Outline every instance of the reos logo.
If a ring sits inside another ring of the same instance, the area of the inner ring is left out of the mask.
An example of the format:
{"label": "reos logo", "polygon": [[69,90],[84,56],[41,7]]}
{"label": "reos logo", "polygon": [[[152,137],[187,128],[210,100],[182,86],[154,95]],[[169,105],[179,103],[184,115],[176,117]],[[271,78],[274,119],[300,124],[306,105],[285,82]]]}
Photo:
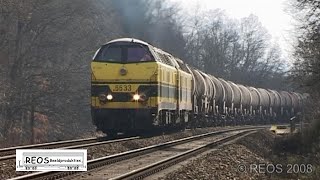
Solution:
{"label": "reos logo", "polygon": [[38,157],[32,156],[34,157],[25,157],[25,163],[28,164],[45,164],[49,163],[49,157]]}

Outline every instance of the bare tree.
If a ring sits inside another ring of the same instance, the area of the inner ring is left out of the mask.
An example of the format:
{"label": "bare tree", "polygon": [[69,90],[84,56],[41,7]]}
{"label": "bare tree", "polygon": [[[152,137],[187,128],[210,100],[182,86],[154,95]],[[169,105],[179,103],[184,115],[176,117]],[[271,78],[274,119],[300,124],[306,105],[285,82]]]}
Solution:
{"label": "bare tree", "polygon": [[240,21],[232,20],[227,17],[223,11],[217,9],[203,14],[201,17],[194,20],[194,27],[187,36],[186,34],[187,44],[186,48],[188,53],[188,57],[192,58],[191,63],[201,69],[209,73],[235,81],[239,83],[270,88],[271,84],[274,88],[283,86],[281,84],[283,75],[280,49],[277,44],[272,45],[270,42],[270,36],[261,24],[256,16],[252,15],[248,17],[244,18]]}
{"label": "bare tree", "polygon": [[[114,12],[108,1],[83,1],[79,2],[58,0],[54,1],[12,1],[2,0],[0,21],[6,26],[1,26],[1,45],[0,56],[7,58],[4,62],[6,68],[1,69],[1,74],[4,74],[4,82],[6,88],[1,88],[1,92],[6,95],[1,95],[1,133],[8,143],[17,143],[35,142],[39,132],[44,133],[42,141],[69,138],[78,135],[76,131],[87,130],[91,123],[90,116],[90,62],[95,50],[101,44],[121,34],[120,26],[116,23],[118,15]],[[48,131],[38,131],[45,125]],[[12,137],[17,137],[17,141],[13,142]]]}
{"label": "bare tree", "polygon": [[299,149],[306,150],[317,156],[319,151],[320,123],[320,80],[320,15],[320,2],[315,0],[296,0],[290,1],[291,5],[292,15],[297,21],[296,27],[294,33],[296,37],[296,43],[294,46],[294,51],[293,56],[295,61],[290,73],[292,82],[303,92],[308,92],[310,96],[307,101],[304,102],[304,112],[301,120],[311,124],[302,134],[300,140],[301,145]]}
{"label": "bare tree", "polygon": [[320,30],[320,2],[318,1],[297,0],[292,3],[292,5],[295,11],[293,15],[298,20],[299,24],[296,30],[298,36],[294,54],[295,60],[294,66],[292,70],[292,74],[296,82],[300,84],[307,90],[312,93],[319,94],[320,84],[319,80],[320,78]]}

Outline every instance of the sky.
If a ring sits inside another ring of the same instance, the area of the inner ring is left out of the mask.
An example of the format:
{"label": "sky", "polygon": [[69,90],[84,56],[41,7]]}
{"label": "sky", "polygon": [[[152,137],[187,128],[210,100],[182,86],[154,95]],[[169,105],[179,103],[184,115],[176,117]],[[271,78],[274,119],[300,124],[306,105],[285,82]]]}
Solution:
{"label": "sky", "polygon": [[287,0],[172,0],[170,1],[180,3],[180,7],[184,10],[189,12],[194,11],[194,8],[197,4],[200,5],[200,11],[203,11],[218,8],[224,10],[228,16],[232,18],[239,19],[249,16],[251,14],[258,16],[261,23],[268,31],[272,36],[272,41],[278,42],[281,48],[284,57],[289,64],[290,62],[289,58],[292,47],[292,38],[290,38],[290,32],[292,32],[293,27],[292,25],[294,22],[292,17],[286,12],[288,5]]}

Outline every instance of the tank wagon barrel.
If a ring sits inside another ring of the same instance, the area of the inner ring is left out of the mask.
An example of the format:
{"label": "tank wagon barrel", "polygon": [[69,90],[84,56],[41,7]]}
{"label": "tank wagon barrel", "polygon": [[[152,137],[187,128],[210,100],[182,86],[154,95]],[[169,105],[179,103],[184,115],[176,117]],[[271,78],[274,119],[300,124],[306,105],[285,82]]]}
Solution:
{"label": "tank wagon barrel", "polygon": [[210,96],[209,95],[209,88],[206,86],[208,86],[206,81],[204,77],[202,76],[200,71],[196,70],[192,71],[194,72],[195,76],[196,79],[194,80],[198,83],[196,85],[199,87],[200,91],[199,90],[197,96],[201,97],[202,95],[202,98]]}
{"label": "tank wagon barrel", "polygon": [[242,107],[247,111],[248,109],[249,111],[252,103],[252,96],[249,89],[246,87],[242,85],[238,84],[238,86],[240,89],[242,93]]}
{"label": "tank wagon barrel", "polygon": [[213,105],[214,95],[215,93],[214,88],[215,88],[213,83],[209,76],[206,74],[200,71],[199,71],[200,73],[203,77],[205,81],[206,86],[205,86],[207,94],[206,96],[205,103],[206,104],[205,107],[205,113],[208,114],[212,113],[214,112]]}
{"label": "tank wagon barrel", "polygon": [[234,108],[236,108],[240,110],[242,109],[242,93],[239,87],[234,83],[230,81],[227,82],[230,84],[230,85],[232,89],[234,96],[233,102],[234,106]]}
{"label": "tank wagon barrel", "polygon": [[210,76],[215,88],[215,97],[214,97],[215,99],[216,107],[220,113],[224,113],[222,112],[224,109],[225,103],[225,99],[226,95],[224,87],[221,82],[222,81],[220,81],[216,78],[214,76],[210,75]]}
{"label": "tank wagon barrel", "polygon": [[288,92],[284,91],[281,91],[279,92],[281,96],[282,96],[284,101],[283,106],[285,113],[290,113],[292,105],[292,97]]}
{"label": "tank wagon barrel", "polygon": [[270,95],[268,91],[264,89],[260,88],[257,89],[260,94],[261,100],[260,99],[260,104],[262,108],[262,110],[266,112],[269,108],[271,104],[270,97]]}
{"label": "tank wagon barrel", "polygon": [[267,91],[269,92],[270,98],[270,115],[275,118],[276,116],[276,114],[278,114],[282,111],[280,110],[281,106],[281,99],[280,94],[276,91],[268,89]]}
{"label": "tank wagon barrel", "polygon": [[260,102],[261,96],[257,89],[253,87],[248,87],[248,88],[250,91],[252,98],[252,102],[251,107],[252,105],[252,110],[251,110],[253,114],[253,111],[255,111],[259,110],[260,106]]}
{"label": "tank wagon barrel", "polygon": [[296,93],[290,93],[290,94],[292,98],[292,107],[295,111],[299,109],[300,109],[300,107],[301,97]]}
{"label": "tank wagon barrel", "polygon": [[213,99],[214,93],[214,85],[211,80],[209,76],[207,74],[203,73],[200,71],[199,71],[200,73],[203,77],[206,85],[205,88],[207,93],[206,98],[207,96],[209,100]]}
{"label": "tank wagon barrel", "polygon": [[270,92],[270,96],[271,96],[273,100],[271,101],[273,102],[272,105],[273,110],[276,109],[280,108],[281,106],[281,96],[277,91],[273,90],[267,90]]}
{"label": "tank wagon barrel", "polygon": [[233,109],[234,93],[232,88],[230,84],[226,81],[220,78],[219,79],[219,80],[223,86],[225,91],[225,104],[226,108],[230,109],[228,110],[233,110]]}

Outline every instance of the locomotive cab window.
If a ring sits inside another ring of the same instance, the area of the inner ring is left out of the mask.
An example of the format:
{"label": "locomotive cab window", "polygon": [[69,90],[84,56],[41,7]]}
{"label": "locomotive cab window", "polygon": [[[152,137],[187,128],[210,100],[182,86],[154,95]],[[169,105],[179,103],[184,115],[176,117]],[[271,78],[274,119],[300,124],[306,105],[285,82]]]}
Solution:
{"label": "locomotive cab window", "polygon": [[94,61],[107,62],[130,63],[154,61],[155,61],[152,55],[148,49],[148,48],[141,45],[104,45],[100,50],[96,56],[95,55]]}
{"label": "locomotive cab window", "polygon": [[101,48],[96,57],[95,56],[95,60],[101,61],[105,61],[118,62],[121,60],[122,53],[122,49],[119,47],[114,47],[110,46],[112,47],[105,47]]}

